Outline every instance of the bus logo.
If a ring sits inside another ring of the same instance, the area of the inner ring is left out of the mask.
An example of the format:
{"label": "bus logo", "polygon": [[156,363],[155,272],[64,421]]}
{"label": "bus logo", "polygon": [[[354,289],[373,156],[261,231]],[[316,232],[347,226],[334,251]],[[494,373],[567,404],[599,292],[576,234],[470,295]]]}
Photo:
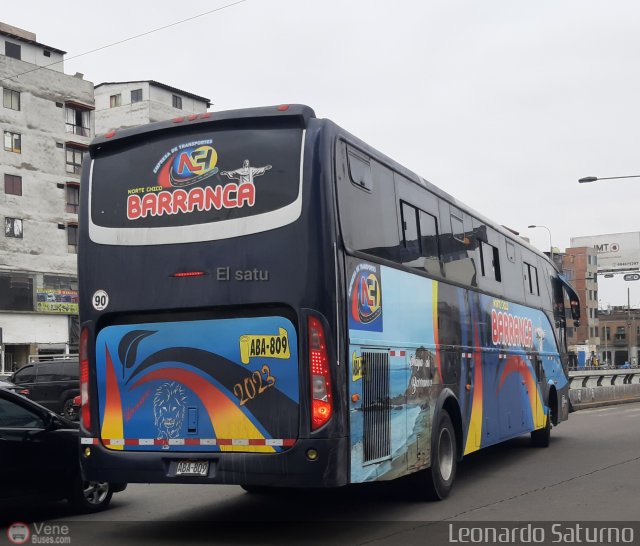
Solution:
{"label": "bus logo", "polygon": [[350,315],[350,327],[356,329],[361,329],[373,331],[382,331],[382,293],[381,284],[379,280],[379,274],[376,266],[365,264],[359,264],[353,274],[351,280],[349,293],[350,297],[351,310]]}
{"label": "bus logo", "polygon": [[202,181],[218,173],[218,169],[216,165],[218,157],[217,152],[212,146],[208,145],[190,146],[176,152],[167,159],[165,165],[160,171],[158,177],[158,184],[164,188],[178,188],[192,185]]}

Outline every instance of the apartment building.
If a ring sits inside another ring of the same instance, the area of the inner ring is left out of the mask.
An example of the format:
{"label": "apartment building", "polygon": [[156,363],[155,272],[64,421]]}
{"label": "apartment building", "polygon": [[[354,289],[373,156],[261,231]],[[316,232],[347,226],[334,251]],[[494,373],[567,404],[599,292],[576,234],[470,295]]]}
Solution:
{"label": "apartment building", "polygon": [[33,33],[0,22],[0,86],[2,90],[2,104],[0,108],[0,131],[4,140],[0,152],[0,220],[5,230],[0,242],[0,373],[6,373],[25,363],[29,354],[74,352],[78,340],[76,259],[78,220],[78,203],[81,163],[93,135],[94,113],[93,83],[83,79],[83,74],[68,75],[64,73],[64,51],[38,42]]}
{"label": "apartment building", "polygon": [[120,129],[186,115],[204,113],[211,105],[210,99],[151,80],[122,82],[105,82],[95,86],[95,103],[96,107],[95,116],[96,134],[101,134],[113,129]]}
{"label": "apartment building", "polygon": [[4,144],[0,151],[0,221],[4,227],[4,236],[0,238],[0,375],[11,372],[27,362],[29,356],[76,352],[79,337],[77,275],[78,208],[81,164],[89,144],[95,134],[175,117],[206,112],[211,104],[210,99],[151,80],[103,83],[95,86],[79,73],[68,75],[64,73],[64,51],[38,42],[34,33],[0,22],[0,84],[3,100],[0,110],[0,128]]}
{"label": "apartment building", "polygon": [[579,327],[568,327],[567,332],[568,344],[570,349],[578,353],[579,358],[589,358],[592,354],[597,355],[597,349],[600,344],[598,314],[597,251],[591,247],[569,247],[561,257],[562,269],[566,278],[575,289],[580,299],[581,309],[581,318]]}

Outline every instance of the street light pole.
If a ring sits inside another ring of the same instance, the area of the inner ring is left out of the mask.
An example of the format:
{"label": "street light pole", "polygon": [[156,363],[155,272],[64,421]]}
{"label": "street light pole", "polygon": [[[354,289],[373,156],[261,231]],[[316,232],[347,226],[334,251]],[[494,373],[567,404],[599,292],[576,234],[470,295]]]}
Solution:
{"label": "street light pole", "polygon": [[529,225],[528,228],[543,228],[547,230],[549,234],[550,246],[550,258],[553,263],[553,250],[552,239],[551,230],[547,226],[541,225]]}
{"label": "street light pole", "polygon": [[628,178],[640,178],[640,175],[628,175],[628,176],[606,177],[598,177],[592,176],[581,178],[577,181],[580,183],[589,183],[594,182],[600,180],[623,179]]}

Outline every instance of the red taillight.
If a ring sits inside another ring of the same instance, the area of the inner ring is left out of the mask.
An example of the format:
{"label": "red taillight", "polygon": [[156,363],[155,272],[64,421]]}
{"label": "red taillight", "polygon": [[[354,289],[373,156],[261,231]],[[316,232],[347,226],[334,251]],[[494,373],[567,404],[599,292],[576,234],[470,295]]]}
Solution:
{"label": "red taillight", "polygon": [[172,275],[172,276],[177,278],[190,277],[197,277],[206,275],[207,274],[203,271],[186,271],[182,272],[177,272],[173,274]]}
{"label": "red taillight", "polygon": [[311,431],[318,429],[328,422],[332,415],[333,409],[329,365],[326,342],[323,328],[319,320],[314,317],[309,317],[308,322],[309,361],[311,396]]}
{"label": "red taillight", "polygon": [[89,332],[88,328],[83,328],[80,337],[79,349],[80,369],[80,394],[82,409],[82,424],[85,429],[89,430],[91,425],[89,402],[89,352],[88,348]]}

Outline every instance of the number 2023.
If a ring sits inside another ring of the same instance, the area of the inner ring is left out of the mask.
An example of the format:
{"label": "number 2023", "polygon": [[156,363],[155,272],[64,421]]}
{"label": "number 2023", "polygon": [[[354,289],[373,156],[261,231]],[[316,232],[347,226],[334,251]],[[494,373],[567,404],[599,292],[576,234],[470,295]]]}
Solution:
{"label": "number 2023", "polygon": [[263,365],[260,371],[254,371],[249,377],[245,378],[243,382],[236,383],[233,388],[233,392],[240,399],[240,406],[245,405],[248,401],[252,400],[258,395],[262,393],[276,383],[276,379],[271,375],[268,365]]}

